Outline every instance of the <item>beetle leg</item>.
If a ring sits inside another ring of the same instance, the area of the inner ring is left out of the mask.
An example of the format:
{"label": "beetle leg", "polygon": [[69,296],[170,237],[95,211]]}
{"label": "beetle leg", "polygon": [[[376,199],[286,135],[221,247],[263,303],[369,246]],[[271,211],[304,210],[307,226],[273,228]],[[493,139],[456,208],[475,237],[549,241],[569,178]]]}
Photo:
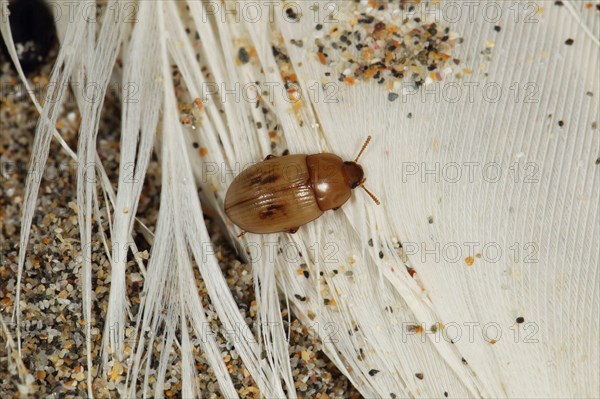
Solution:
{"label": "beetle leg", "polygon": [[336,208],[332,208],[332,210],[336,211],[341,207],[334,207]]}
{"label": "beetle leg", "polygon": [[300,227],[294,227],[296,228],[292,228],[288,230],[288,233],[293,234],[297,232],[299,228]]}
{"label": "beetle leg", "polygon": [[236,237],[239,238],[243,237],[246,233],[246,231],[243,231]]}
{"label": "beetle leg", "polygon": [[270,154],[266,156],[264,160],[266,161],[267,160],[271,160],[269,159],[275,158],[275,156],[271,154]]}

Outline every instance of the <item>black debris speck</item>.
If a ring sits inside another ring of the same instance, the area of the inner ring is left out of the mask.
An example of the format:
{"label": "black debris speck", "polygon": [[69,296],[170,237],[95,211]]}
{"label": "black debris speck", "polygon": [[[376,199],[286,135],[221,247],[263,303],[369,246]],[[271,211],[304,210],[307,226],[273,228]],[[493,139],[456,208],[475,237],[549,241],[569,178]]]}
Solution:
{"label": "black debris speck", "polygon": [[249,56],[247,50],[244,48],[246,47],[241,47],[238,52],[238,56],[241,63],[244,64],[248,63],[249,61]]}
{"label": "black debris speck", "polygon": [[368,372],[370,376],[373,376],[380,372],[380,371],[376,369],[372,369]]}
{"label": "black debris speck", "polygon": [[565,126],[564,125],[564,123],[562,120],[558,122],[558,126],[561,127]]}
{"label": "black debris speck", "polygon": [[292,44],[298,47],[303,47],[303,40],[300,39],[300,40],[291,39],[290,42]]}
{"label": "black debris speck", "polygon": [[525,321],[524,317],[517,317],[516,320],[517,324],[518,322],[519,324],[524,322]]}
{"label": "black debris speck", "polygon": [[494,27],[494,29],[496,32],[500,32],[501,30],[501,26],[497,25]]}
{"label": "black debris speck", "polygon": [[423,380],[424,376],[423,373],[416,373],[415,376],[417,378],[420,380]]}
{"label": "black debris speck", "polygon": [[566,40],[565,43],[566,45],[571,46],[574,42],[574,40],[570,38]]}
{"label": "black debris speck", "polygon": [[287,8],[285,12],[286,12],[287,17],[295,21],[298,20],[298,16],[294,10],[293,8]]}
{"label": "black debris speck", "polygon": [[391,92],[388,95],[388,100],[391,102],[395,101],[399,96],[397,93]]}

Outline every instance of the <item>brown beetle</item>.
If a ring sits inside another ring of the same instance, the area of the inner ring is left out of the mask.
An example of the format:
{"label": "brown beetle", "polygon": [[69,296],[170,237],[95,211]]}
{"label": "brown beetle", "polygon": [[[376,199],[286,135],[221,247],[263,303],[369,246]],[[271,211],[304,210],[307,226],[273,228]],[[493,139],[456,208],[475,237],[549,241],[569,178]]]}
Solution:
{"label": "brown beetle", "polygon": [[235,178],[227,191],[224,205],[227,216],[238,226],[247,232],[263,234],[281,232],[295,233],[299,227],[317,218],[330,209],[336,210],[350,198],[352,189],[361,186],[379,206],[379,200],[363,186],[365,180],[363,169],[357,162],[371,139],[369,135],[354,161],[344,161],[337,155],[326,153],[308,155],[301,154],[278,157],[271,155],[267,156],[264,161],[250,167]]}

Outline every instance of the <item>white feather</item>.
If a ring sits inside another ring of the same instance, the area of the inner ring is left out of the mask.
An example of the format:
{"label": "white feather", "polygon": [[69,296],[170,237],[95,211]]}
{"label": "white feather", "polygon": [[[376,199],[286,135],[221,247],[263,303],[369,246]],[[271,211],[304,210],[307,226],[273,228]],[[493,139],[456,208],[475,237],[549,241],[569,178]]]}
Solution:
{"label": "white feather", "polygon": [[[98,26],[79,18],[72,23],[59,22],[61,48],[50,81],[98,84],[103,99],[121,43],[124,53],[122,82],[139,85],[139,102],[125,103],[122,110],[120,181],[115,194],[94,150],[102,101],[90,103],[76,95],[82,118],[78,149],[78,202],[83,264],[82,294],[87,337],[88,396],[93,397],[90,348],[92,211],[98,216],[102,207],[87,164],[97,165],[107,211],[112,245],[110,302],[103,335],[104,365],[128,361],[127,380],[119,392],[125,396],[162,397],[165,373],[176,355],[181,357],[183,395],[200,397],[191,346],[198,342],[217,378],[222,396],[238,396],[214,338],[203,331],[208,322],[193,276],[194,261],[225,331],[246,325],[222,275],[203,220],[196,185],[203,187],[203,201],[225,218],[221,208],[226,188],[239,168],[270,153],[269,136],[255,123],[265,121],[259,104],[275,114],[291,153],[331,151],[351,160],[368,134],[374,139],[362,159],[370,189],[382,199],[380,208],[360,191],[342,209],[301,228],[297,235],[248,235],[234,245],[260,249],[251,260],[257,304],[257,341],[237,339],[235,348],[263,395],[270,397],[296,396],[280,302],[282,293],[298,317],[317,334],[330,358],[365,397],[439,397],[445,392],[461,397],[600,397],[599,368],[600,255],[598,158],[600,139],[592,124],[598,121],[600,22],[581,2],[565,2],[565,8],[546,3],[500,3],[502,33],[498,35],[480,10],[450,25],[466,39],[452,54],[475,72],[460,81],[451,76],[413,92],[403,92],[395,102],[388,101],[387,91],[375,83],[340,84],[335,103],[311,95],[326,69],[317,60],[311,47],[316,13],[312,3],[298,3],[306,17],[292,24],[283,17],[285,5],[260,5],[261,15],[274,15],[276,20],[240,21],[233,14],[209,16],[210,2],[138,2],[137,22],[130,27],[106,17]],[[145,278],[133,349],[124,360],[125,329],[129,324],[125,281],[127,250],[137,253],[131,234],[146,170],[154,143],[163,170],[160,209],[149,265],[137,260]],[[274,90],[266,101],[234,100],[243,86],[258,81],[285,87],[270,42],[279,31],[299,81],[304,107],[294,113],[284,90]],[[54,128],[65,93],[56,93],[58,101],[35,106],[41,111],[30,165],[44,167],[52,136],[75,158]],[[16,315],[19,322],[20,284],[39,182],[29,175],[26,185],[18,261]],[[202,98],[201,125],[197,129],[181,126],[177,103]],[[257,65],[235,63],[240,42],[255,48]],[[186,98],[179,98],[172,81],[173,65],[181,75]],[[16,56],[7,22],[1,21],[0,29],[14,61]],[[194,139],[210,150],[204,161],[188,150]],[[303,257],[269,256],[271,245],[301,253]],[[200,37],[200,50],[186,36],[185,28],[194,28]],[[457,87],[463,91],[457,101],[450,101],[444,90]],[[502,97],[490,102],[488,88],[502,88]],[[287,46],[291,39],[301,38],[306,46]],[[498,330],[503,334],[494,340],[483,335]],[[208,163],[219,166],[216,174],[207,172]],[[480,54],[493,46],[490,61]],[[152,371],[152,357],[158,356],[159,368]],[[211,75],[201,71],[196,52]],[[456,180],[447,174],[457,170],[463,174]],[[341,11],[351,3],[333,2]],[[409,275],[406,265],[416,270],[416,279]],[[463,335],[448,339],[453,328]],[[222,5],[235,9],[236,2],[227,1]],[[134,182],[125,180],[135,169]],[[490,171],[502,172],[497,181]]]}

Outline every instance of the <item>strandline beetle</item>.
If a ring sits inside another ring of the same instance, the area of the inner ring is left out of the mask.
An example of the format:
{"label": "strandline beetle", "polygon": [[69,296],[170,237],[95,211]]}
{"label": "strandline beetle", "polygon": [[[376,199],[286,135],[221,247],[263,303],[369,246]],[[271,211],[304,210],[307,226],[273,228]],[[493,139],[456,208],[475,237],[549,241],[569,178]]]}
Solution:
{"label": "strandline beetle", "polygon": [[283,232],[295,233],[299,227],[314,220],[330,209],[336,210],[350,199],[352,189],[362,187],[378,206],[380,201],[363,185],[365,181],[363,168],[357,162],[371,140],[369,135],[354,161],[344,161],[338,156],[330,153],[285,155],[280,157],[269,155],[264,160],[246,169],[234,179],[227,191],[224,206],[225,213],[233,223],[244,230],[239,237],[248,232],[261,234]]}

